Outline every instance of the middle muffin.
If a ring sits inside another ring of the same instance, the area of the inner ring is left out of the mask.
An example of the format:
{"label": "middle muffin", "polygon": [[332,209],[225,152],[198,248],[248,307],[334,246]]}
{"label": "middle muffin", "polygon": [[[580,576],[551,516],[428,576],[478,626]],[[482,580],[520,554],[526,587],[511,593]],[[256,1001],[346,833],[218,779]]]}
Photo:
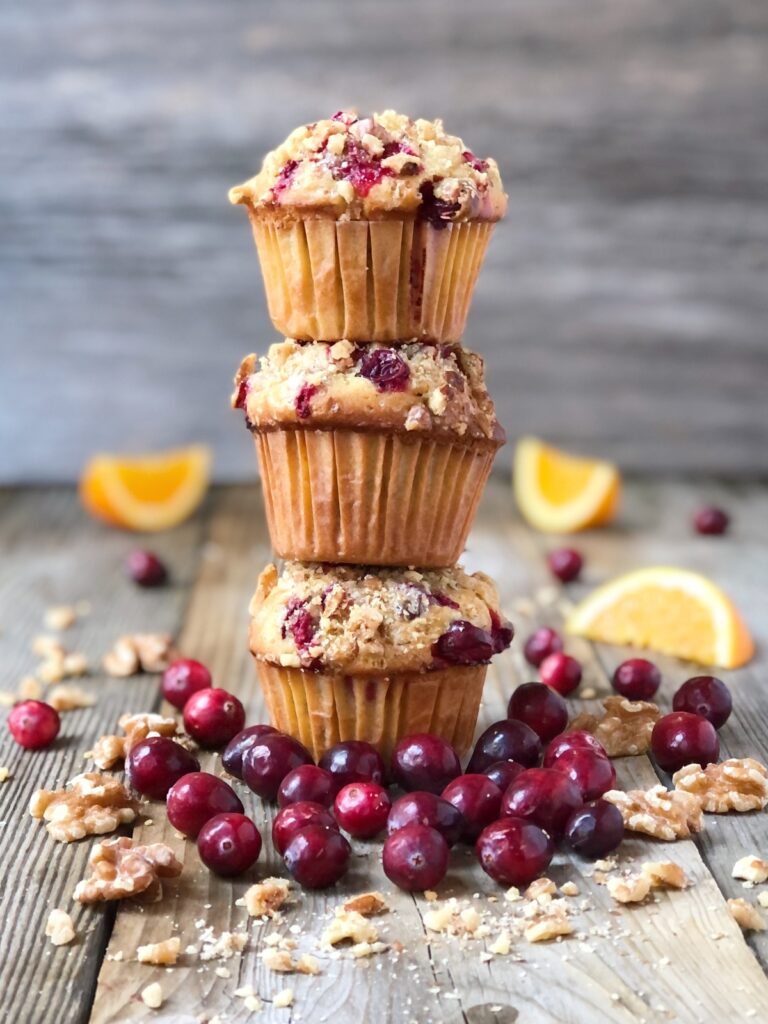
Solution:
{"label": "middle muffin", "polygon": [[374,565],[417,565],[427,568],[453,565],[461,554],[496,452],[505,439],[484,383],[483,358],[461,347],[413,342],[391,347],[375,344],[300,342],[290,339],[272,345],[259,370],[254,354],[245,358],[235,378],[234,406],[243,410],[256,442],[272,544],[278,557],[295,560]]}

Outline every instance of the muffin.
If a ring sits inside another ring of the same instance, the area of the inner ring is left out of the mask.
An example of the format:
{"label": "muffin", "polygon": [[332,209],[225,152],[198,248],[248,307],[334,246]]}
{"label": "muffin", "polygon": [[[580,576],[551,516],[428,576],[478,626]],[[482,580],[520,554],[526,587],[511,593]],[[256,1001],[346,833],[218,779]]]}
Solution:
{"label": "muffin", "polygon": [[424,731],[442,736],[462,754],[471,746],[488,660],[508,646],[514,632],[498,610],[498,596],[493,582],[482,573],[467,574],[460,566],[438,571],[374,570],[361,566],[326,566],[288,562],[279,576],[274,564],[262,571],[251,605],[250,644],[273,725],[304,742],[316,758],[338,741],[353,739],[371,741],[386,756],[401,736]]}
{"label": "muffin", "polygon": [[495,160],[477,158],[458,137],[446,134],[441,121],[412,120],[391,110],[363,118],[342,110],[329,119],[297,128],[283,144],[266,156],[260,173],[228,193],[232,203],[245,205],[251,221],[265,285],[270,316],[279,333],[301,339],[388,341],[413,339],[458,342],[462,336],[474,286],[494,224],[505,214],[507,202]]}
{"label": "muffin", "polygon": [[305,343],[289,339],[273,345],[258,367],[253,354],[244,360],[235,379],[234,407],[243,408],[257,447],[272,546],[280,558],[339,563],[436,567],[454,564],[462,551],[497,449],[505,440],[485,385],[482,357],[460,347],[415,342],[393,347],[376,344],[358,346],[349,341]]}

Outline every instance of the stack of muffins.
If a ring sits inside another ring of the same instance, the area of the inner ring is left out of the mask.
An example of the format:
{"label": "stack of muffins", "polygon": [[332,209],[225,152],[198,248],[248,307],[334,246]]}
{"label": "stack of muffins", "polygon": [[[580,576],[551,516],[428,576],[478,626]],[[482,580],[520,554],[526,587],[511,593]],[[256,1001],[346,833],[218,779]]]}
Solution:
{"label": "stack of muffins", "polygon": [[460,345],[475,281],[494,225],[507,208],[496,162],[478,159],[438,121],[413,120],[389,111],[364,119],[346,111],[296,130],[266,158],[259,175],[230,191],[231,202],[246,206],[253,229],[273,324],[284,337],[260,360],[248,355],[236,375],[233,405],[243,410],[257,447],[272,545],[284,568],[266,567],[251,603],[250,644],[273,725],[301,740],[316,757],[339,740],[367,740],[387,755],[399,737],[423,731],[441,735],[461,753],[471,746],[488,660],[509,645],[513,630],[499,612],[495,584],[483,573],[467,574],[457,564],[503,434],[484,384],[483,359]]}

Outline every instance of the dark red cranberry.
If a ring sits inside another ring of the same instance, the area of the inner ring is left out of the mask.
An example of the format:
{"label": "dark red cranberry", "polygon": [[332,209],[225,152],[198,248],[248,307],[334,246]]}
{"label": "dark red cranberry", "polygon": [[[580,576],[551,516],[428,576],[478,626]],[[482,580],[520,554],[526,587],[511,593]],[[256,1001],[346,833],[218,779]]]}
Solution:
{"label": "dark red cranberry", "polygon": [[368,742],[356,740],[350,740],[338,743],[325,752],[320,759],[319,765],[333,775],[338,788],[356,782],[372,781],[380,784],[384,782],[385,770],[384,762],[378,750]]}
{"label": "dark red cranberry", "polygon": [[167,795],[167,813],[169,821],[174,828],[192,838],[196,837],[203,825],[214,816],[224,813],[244,813],[243,805],[234,790],[223,780],[214,775],[204,772],[195,772],[183,776],[172,785]]}
{"label": "dark red cranberry", "polygon": [[524,655],[529,664],[538,667],[551,654],[561,652],[563,648],[563,641],[555,630],[548,627],[539,627],[526,641],[524,647]]}
{"label": "dark red cranberry", "polygon": [[198,852],[203,863],[216,874],[227,877],[241,874],[253,865],[259,857],[262,845],[261,835],[252,820],[243,814],[235,813],[225,813],[216,816],[207,821],[198,834],[197,841]]}
{"label": "dark red cranberry", "polygon": [[408,365],[394,349],[388,348],[380,348],[367,351],[362,357],[359,368],[360,375],[371,381],[377,389],[382,392],[403,391],[406,387],[411,374]]}
{"label": "dark red cranberry", "polygon": [[548,745],[544,754],[543,767],[548,768],[552,767],[555,761],[566,751],[573,749],[589,749],[606,758],[608,756],[603,746],[592,734],[582,730],[574,730],[553,739]]}
{"label": "dark red cranberry", "polygon": [[308,599],[301,599],[293,597],[287,602],[281,627],[281,634],[283,638],[291,636],[303,661],[307,661],[306,667],[313,667],[314,659],[309,656],[308,649],[312,643],[317,629],[318,621],[308,609]]}
{"label": "dark red cranberry", "polygon": [[706,719],[690,712],[675,711],[659,719],[654,726],[651,736],[651,747],[653,755],[660,768],[669,772],[674,772],[686,765],[695,763],[704,766],[717,761],[719,754],[719,740],[714,726]]}
{"label": "dark red cranberry", "polygon": [[486,161],[476,157],[470,150],[465,150],[462,154],[463,159],[471,165],[474,169],[480,173],[487,173],[489,164]]}
{"label": "dark red cranberry", "polygon": [[200,766],[196,757],[174,740],[160,736],[150,736],[132,746],[125,762],[127,777],[132,787],[142,795],[159,800],[165,799],[171,786],[184,775],[200,771]]}
{"label": "dark red cranberry", "polygon": [[351,852],[351,848],[348,842],[337,829],[315,824],[311,824],[298,829],[292,836],[284,852],[285,866],[294,879],[302,886],[309,889],[319,889],[328,887],[340,879],[346,872]]}
{"label": "dark red cranberry", "polygon": [[722,535],[727,531],[730,521],[729,515],[723,510],[714,506],[704,506],[696,512],[693,522],[695,530],[699,533],[705,535]]}
{"label": "dark red cranberry", "polygon": [[512,760],[502,760],[494,762],[481,772],[493,781],[500,789],[503,792],[516,777],[524,770],[524,766]]}
{"label": "dark red cranberry", "polygon": [[245,752],[261,737],[268,734],[275,734],[278,730],[268,724],[256,724],[241,730],[231,739],[222,754],[222,764],[227,772],[238,779],[242,779],[242,763]]}
{"label": "dark red cranberry", "polygon": [[582,671],[580,663],[574,658],[561,652],[557,652],[548,656],[540,665],[539,670],[542,682],[551,687],[563,696],[567,696],[577,688],[582,679]]}
{"label": "dark red cranberry", "polygon": [[304,382],[301,386],[295,398],[294,404],[297,415],[300,419],[307,419],[311,414],[311,401],[318,390],[318,386],[308,382]]}
{"label": "dark red cranberry", "polygon": [[138,585],[144,587],[155,587],[163,585],[166,581],[168,574],[164,564],[153,552],[137,549],[129,554],[126,560],[125,569],[128,576]]}
{"label": "dark red cranberry", "polygon": [[298,161],[294,159],[289,159],[282,167],[279,172],[275,183],[271,189],[272,200],[278,200],[281,193],[287,189],[290,185],[298,165]]}
{"label": "dark red cranberry", "polygon": [[189,735],[203,746],[213,748],[223,746],[242,730],[245,722],[245,711],[241,702],[229,692],[220,688],[209,688],[193,693],[182,710],[185,728]]}
{"label": "dark red cranberry", "polygon": [[446,594],[439,592],[432,592],[430,596],[430,601],[440,606],[447,607],[456,610],[460,610],[460,605]]}
{"label": "dark red cranberry", "polygon": [[732,712],[732,698],[727,686],[718,678],[711,676],[697,676],[689,679],[680,686],[673,698],[673,707],[675,711],[686,711],[700,716],[706,719],[719,731]]}
{"label": "dark red cranberry", "polygon": [[551,573],[562,582],[566,583],[576,580],[580,574],[583,566],[583,559],[579,552],[571,548],[563,548],[554,550],[548,554],[547,560]]}
{"label": "dark red cranberry", "polygon": [[615,850],[620,844],[624,835],[624,826],[622,816],[617,807],[603,799],[597,799],[586,804],[571,815],[566,825],[564,839],[570,848],[585,858],[593,860],[604,857]]}
{"label": "dark red cranberry", "polygon": [[283,854],[295,832],[307,825],[317,825],[325,827],[338,829],[337,823],[329,809],[313,802],[300,802],[284,807],[278,812],[273,821],[272,830],[273,845],[279,854]]}
{"label": "dark red cranberry", "polygon": [[490,632],[465,620],[457,620],[450,624],[448,628],[432,645],[431,651],[434,658],[443,663],[459,665],[468,665],[481,664],[490,660],[495,651],[494,638]]}
{"label": "dark red cranberry", "polygon": [[564,731],[568,723],[568,712],[565,700],[553,688],[537,682],[528,682],[517,688],[510,699],[507,712],[509,718],[524,722],[534,730],[543,742],[547,742]]}
{"label": "dark red cranberry", "polygon": [[422,733],[405,737],[399,740],[392,751],[391,772],[393,780],[404,790],[424,790],[439,794],[450,781],[461,773],[460,761],[454,749],[447,741],[436,735]]}
{"label": "dark red cranberry", "polygon": [[60,729],[60,716],[54,708],[46,703],[36,700],[27,700],[13,706],[8,718],[8,727],[15,741],[24,748],[33,750],[46,748],[55,741]]}
{"label": "dark red cranberry", "polygon": [[534,823],[520,818],[507,818],[488,825],[479,836],[475,848],[481,867],[497,883],[507,886],[524,886],[543,874],[551,862],[554,851],[554,845],[549,835]]}
{"label": "dark red cranberry", "polygon": [[332,805],[339,786],[331,774],[321,767],[311,764],[302,764],[293,769],[283,778],[278,790],[278,805],[282,807],[298,802],[315,802],[327,807]]}
{"label": "dark red cranberry", "polygon": [[452,804],[461,814],[464,822],[460,839],[467,843],[474,843],[484,828],[489,824],[499,818],[502,795],[501,789],[489,778],[484,774],[466,774],[455,779],[443,790],[442,798]]}
{"label": "dark red cranberry", "polygon": [[163,673],[161,685],[163,697],[179,710],[183,710],[190,697],[199,690],[211,688],[212,679],[209,670],[200,662],[193,659],[182,658],[173,661]]}
{"label": "dark red cranberry", "polygon": [[631,701],[648,701],[655,695],[661,682],[661,674],[659,670],[651,661],[641,658],[632,658],[621,663],[615,670],[612,680],[614,689],[625,698]]}
{"label": "dark red cranberry", "polygon": [[472,773],[482,772],[496,761],[513,760],[527,768],[538,764],[542,751],[541,742],[537,734],[526,723],[506,718],[489,726],[478,739],[467,767],[467,772]]}
{"label": "dark red cranberry", "polygon": [[533,822],[546,830],[553,839],[560,839],[570,814],[584,803],[577,785],[565,775],[553,769],[533,768],[521,773],[505,791],[502,802],[502,812],[503,816],[524,818]]}
{"label": "dark red cranberry", "polygon": [[435,888],[443,879],[447,870],[449,855],[449,848],[444,838],[437,830],[421,824],[413,823],[391,834],[384,843],[382,859],[384,872],[390,881],[405,891],[422,891]]}
{"label": "dark red cranberry", "polygon": [[611,761],[596,751],[585,748],[573,748],[564,752],[552,763],[552,770],[562,772],[576,784],[584,801],[592,801],[616,786],[616,771]]}
{"label": "dark red cranberry", "polygon": [[339,825],[356,839],[369,839],[379,834],[385,826],[392,806],[391,800],[384,786],[374,782],[354,782],[342,788],[337,795],[334,804],[334,812]]}
{"label": "dark red cranberry", "polygon": [[434,229],[443,230],[449,222],[453,220],[460,207],[460,203],[439,198],[434,193],[434,183],[426,180],[419,188],[421,204],[417,211],[419,219],[428,222]]}
{"label": "dark red cranberry", "polygon": [[297,740],[281,733],[272,733],[260,736],[244,753],[242,763],[242,777],[250,789],[264,799],[272,801],[276,799],[280,785],[289,772],[300,765],[312,763],[312,758],[307,749]]}
{"label": "dark red cranberry", "polygon": [[495,654],[501,653],[509,647],[514,637],[514,628],[508,620],[503,620],[498,612],[490,609],[491,625],[491,633],[493,640]]}
{"label": "dark red cranberry", "polygon": [[239,381],[235,402],[233,407],[245,411],[246,407],[249,390],[249,378],[247,377]]}
{"label": "dark red cranberry", "polygon": [[435,829],[443,836],[449,847],[454,845],[459,839],[462,833],[464,823],[460,811],[446,800],[432,792],[416,791],[405,795],[394,801],[388,817],[387,830],[390,835],[411,824],[421,824]]}

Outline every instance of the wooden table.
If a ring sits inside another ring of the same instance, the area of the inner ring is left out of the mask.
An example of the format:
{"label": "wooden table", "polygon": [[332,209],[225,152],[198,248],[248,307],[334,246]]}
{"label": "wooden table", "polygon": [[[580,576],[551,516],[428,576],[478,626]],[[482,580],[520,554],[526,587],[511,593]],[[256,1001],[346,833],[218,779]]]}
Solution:
{"label": "wooden table", "polygon": [[[72,902],[73,885],[84,875],[91,842],[54,843],[25,810],[35,788],[63,783],[83,767],[83,752],[126,711],[158,707],[157,678],[108,679],[97,670],[83,685],[99,698],[92,708],[66,714],[61,737],[49,752],[23,753],[2,729],[0,761],[13,775],[0,789],[0,992],[0,1019],[9,1024],[146,1021],[178,1022],[299,1021],[498,1024],[556,1022],[755,1022],[768,1020],[768,932],[743,935],[726,910],[727,896],[757,896],[730,876],[735,860],[746,853],[768,854],[768,833],[764,814],[708,816],[706,829],[696,840],[665,844],[632,837],[622,846],[622,860],[671,859],[683,865],[693,884],[684,892],[663,893],[645,904],[620,909],[591,877],[591,865],[558,854],[550,873],[558,884],[574,879],[587,903],[576,918],[578,935],[552,944],[515,943],[511,955],[480,958],[486,944],[428,934],[422,922],[426,901],[394,890],[381,872],[378,843],[357,844],[352,870],[336,890],[299,897],[279,926],[250,922],[235,902],[253,878],[227,883],[201,867],[194,846],[176,837],[159,805],[146,808],[149,819],[134,832],[141,841],[167,841],[184,861],[184,873],[159,905],[84,908]],[[264,714],[245,643],[248,598],[269,552],[258,491],[244,487],[215,490],[197,519],[151,541],[173,570],[173,584],[164,590],[142,592],[123,579],[121,564],[134,539],[88,522],[69,489],[0,492],[0,643],[1,687],[12,690],[35,665],[29,642],[42,631],[44,610],[54,604],[88,598],[93,611],[64,635],[67,645],[86,652],[94,665],[120,632],[166,629],[178,635],[181,649],[209,664],[216,681],[245,699],[252,722]],[[587,561],[586,584],[558,592],[549,583],[542,556],[547,543],[515,519],[507,484],[495,480],[486,495],[465,563],[494,573],[521,638],[538,622],[557,623],[566,601],[616,571],[661,562],[701,569],[733,593],[755,631],[761,651],[751,666],[726,675],[735,697],[735,713],[720,734],[724,754],[768,757],[765,643],[768,638],[768,489],[754,485],[630,484],[620,525],[578,539]],[[315,978],[266,972],[259,956],[266,934],[298,924],[300,948],[311,949],[327,917],[347,893],[382,889],[392,908],[380,925],[387,942],[401,942],[405,950],[360,961],[319,953],[323,972]],[[219,931],[247,927],[251,936],[242,958],[204,963],[186,954],[172,970],[137,964],[137,945],[179,934],[183,947],[199,938],[200,920]],[[490,670],[480,725],[501,717],[512,686],[532,673],[522,662],[519,641]],[[478,906],[494,911],[486,896],[502,893],[460,849],[439,895],[478,896]],[[689,512],[703,497],[720,501],[734,512],[734,528],[726,539],[692,537]],[[585,664],[585,685],[607,694],[608,675],[625,652],[574,641],[570,648]],[[72,911],[78,936],[75,945],[54,948],[43,935],[46,918],[54,906]],[[653,785],[657,774],[645,756],[617,761],[622,785]],[[676,685],[694,671],[689,665],[658,658],[665,676],[660,701],[667,708]],[[262,1013],[251,1016],[233,990],[250,983],[265,1001]],[[149,1010],[137,996],[152,981],[160,981],[166,998],[161,1010]],[[269,1000],[288,984],[296,994],[292,1009],[275,1009]],[[257,875],[280,871],[268,842]],[[266,829],[270,812],[247,793],[246,804]],[[573,701],[579,709],[595,702]]]}

